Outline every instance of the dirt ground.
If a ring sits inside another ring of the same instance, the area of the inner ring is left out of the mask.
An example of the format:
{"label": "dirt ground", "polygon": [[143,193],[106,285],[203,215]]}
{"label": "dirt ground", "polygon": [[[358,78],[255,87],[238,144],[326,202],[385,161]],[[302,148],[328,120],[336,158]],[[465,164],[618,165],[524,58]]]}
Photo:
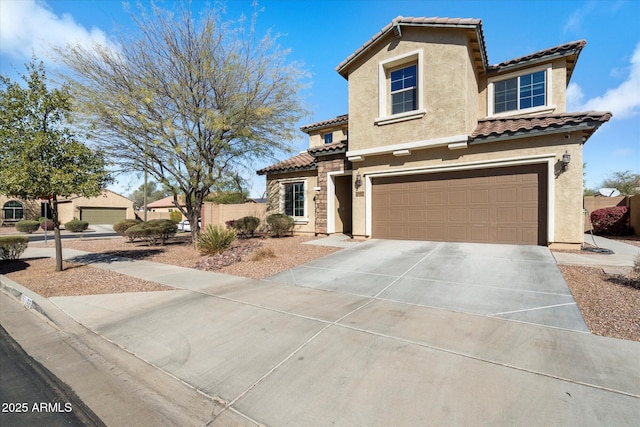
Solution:
{"label": "dirt ground", "polygon": [[[309,236],[295,236],[276,239],[264,237],[237,240],[229,251],[214,257],[202,256],[192,245],[188,234],[179,234],[163,246],[150,247],[138,242],[130,243],[123,238],[63,240],[63,248],[110,254],[191,268],[198,268],[257,279],[261,279],[339,250],[338,248],[302,244],[314,238]],[[600,269],[575,266],[559,266],[591,331],[595,334],[624,339],[640,341],[640,276],[634,280],[615,276],[607,276]],[[0,273],[46,297],[55,296],[168,290],[172,288],[85,265],[66,263],[64,272],[56,272],[52,259],[25,259],[12,262],[0,262]],[[640,245],[640,239],[625,239],[625,243]],[[30,245],[36,247],[45,245],[40,243]]]}

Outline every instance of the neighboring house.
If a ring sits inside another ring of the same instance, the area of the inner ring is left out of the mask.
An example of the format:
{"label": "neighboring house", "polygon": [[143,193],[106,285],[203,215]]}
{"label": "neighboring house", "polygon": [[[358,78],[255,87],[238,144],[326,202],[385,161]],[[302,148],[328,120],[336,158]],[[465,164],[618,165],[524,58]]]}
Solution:
{"label": "neighboring house", "polygon": [[[59,222],[63,224],[75,218],[87,221],[91,224],[113,224],[124,219],[131,219],[135,218],[133,206],[133,201],[109,190],[104,190],[100,196],[90,198],[79,196],[75,196],[58,200],[58,206]],[[2,217],[5,223],[17,222],[22,219],[37,219],[44,216],[51,217],[50,213],[46,212],[45,203],[38,201],[30,201],[0,196],[0,206],[2,206]]]}
{"label": "neighboring house", "polygon": [[257,171],[267,179],[268,213],[282,212],[294,217],[299,232],[322,234],[345,232],[355,236],[396,239],[550,245],[578,245],[583,239],[582,184],[582,144],[612,115],[607,112],[566,112],[566,89],[585,41],[567,43],[495,65],[489,65],[480,19],[417,18],[398,17],[337,66],[338,73],[348,80],[349,114],[301,127],[309,136],[309,149],[301,154]]}
{"label": "neighboring house", "polygon": [[[175,203],[173,194],[172,195],[147,204],[147,211],[152,212],[169,213],[175,211],[181,212],[178,206]],[[183,198],[179,196],[178,201],[182,207],[186,209]],[[187,219],[182,213],[182,220]]]}

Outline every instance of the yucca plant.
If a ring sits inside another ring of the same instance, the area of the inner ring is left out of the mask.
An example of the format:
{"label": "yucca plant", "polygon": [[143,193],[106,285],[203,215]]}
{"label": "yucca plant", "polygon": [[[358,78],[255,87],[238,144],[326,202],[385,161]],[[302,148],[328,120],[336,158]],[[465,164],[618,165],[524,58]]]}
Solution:
{"label": "yucca plant", "polygon": [[215,255],[224,251],[229,248],[237,236],[236,231],[219,225],[215,225],[213,226],[209,224],[200,232],[197,243],[198,249],[201,253],[209,255]]}

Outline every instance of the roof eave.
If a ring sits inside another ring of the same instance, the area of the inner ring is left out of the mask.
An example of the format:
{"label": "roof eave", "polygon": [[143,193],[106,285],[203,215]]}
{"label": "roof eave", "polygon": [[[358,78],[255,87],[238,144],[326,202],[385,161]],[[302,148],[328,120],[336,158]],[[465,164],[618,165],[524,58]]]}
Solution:
{"label": "roof eave", "polygon": [[513,132],[506,132],[503,134],[497,135],[481,136],[470,138],[469,145],[488,143],[492,142],[541,136],[553,134],[583,131],[584,142],[604,123],[600,121],[591,121],[577,125],[569,124],[563,125],[556,127],[545,129],[524,130]]}
{"label": "roof eave", "polygon": [[317,126],[303,126],[299,129],[304,133],[309,134],[309,132],[314,131],[321,130],[334,127],[339,126],[346,124],[348,124],[348,119],[345,119],[334,123]]}
{"label": "roof eave", "polygon": [[266,170],[262,169],[257,171],[258,175],[281,174],[295,172],[299,172],[315,170],[317,169],[317,164],[303,167],[296,167],[284,168],[273,170]]}
{"label": "roof eave", "polygon": [[481,30],[481,23],[445,24],[447,23],[422,23],[396,22],[393,21],[387,27],[379,36],[363,49],[342,64],[340,64],[336,67],[336,71],[346,79],[348,80],[348,76],[347,69],[358,59],[364,54],[370,50],[389,34],[394,31],[394,27],[399,26],[425,27],[446,28],[469,29],[474,29],[478,38],[478,43],[482,45],[480,50],[482,58],[484,73],[489,69],[488,60],[486,51],[486,47],[484,43],[484,36]]}

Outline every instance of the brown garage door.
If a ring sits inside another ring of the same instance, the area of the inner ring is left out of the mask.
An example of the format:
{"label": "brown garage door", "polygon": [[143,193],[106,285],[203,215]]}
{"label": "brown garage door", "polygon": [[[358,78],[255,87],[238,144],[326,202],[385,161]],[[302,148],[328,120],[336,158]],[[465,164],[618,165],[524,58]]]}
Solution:
{"label": "brown garage door", "polygon": [[82,220],[89,222],[89,224],[115,224],[125,219],[126,219],[126,208],[80,208]]}
{"label": "brown garage door", "polygon": [[546,210],[547,188],[546,165],[527,165],[521,166],[479,170],[377,178],[372,179],[372,237],[377,238],[415,240],[449,241],[546,245]]}

